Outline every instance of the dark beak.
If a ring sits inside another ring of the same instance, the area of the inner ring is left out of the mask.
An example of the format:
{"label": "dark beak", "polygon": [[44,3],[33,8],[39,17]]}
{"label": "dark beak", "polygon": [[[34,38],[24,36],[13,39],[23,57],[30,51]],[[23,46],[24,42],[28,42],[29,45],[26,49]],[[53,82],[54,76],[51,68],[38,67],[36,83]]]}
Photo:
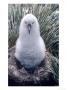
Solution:
{"label": "dark beak", "polygon": [[28,24],[28,29],[30,35],[31,28],[31,24]]}

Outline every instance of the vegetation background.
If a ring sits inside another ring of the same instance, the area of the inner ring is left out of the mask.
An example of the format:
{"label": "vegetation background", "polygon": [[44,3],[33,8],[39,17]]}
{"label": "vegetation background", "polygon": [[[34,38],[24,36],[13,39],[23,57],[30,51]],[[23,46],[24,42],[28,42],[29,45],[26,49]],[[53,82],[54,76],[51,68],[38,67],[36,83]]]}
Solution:
{"label": "vegetation background", "polygon": [[55,75],[57,78],[58,81],[59,77],[59,5],[57,4],[9,4],[8,7],[8,45],[9,47],[7,48],[10,48],[15,45],[16,40],[18,36],[20,21],[21,23],[21,18],[28,13],[33,13],[37,18],[39,22],[40,26],[40,30],[42,38],[43,38],[46,45],[47,50],[51,53],[54,59],[53,64],[52,63]]}

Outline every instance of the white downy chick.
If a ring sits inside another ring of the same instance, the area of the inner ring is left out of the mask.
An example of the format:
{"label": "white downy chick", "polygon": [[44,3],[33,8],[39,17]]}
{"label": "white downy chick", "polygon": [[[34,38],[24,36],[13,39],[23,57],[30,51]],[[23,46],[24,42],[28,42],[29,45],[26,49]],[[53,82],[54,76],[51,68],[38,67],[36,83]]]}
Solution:
{"label": "white downy chick", "polygon": [[15,56],[20,62],[21,64],[22,65],[27,68],[29,69],[30,68],[34,68],[42,62],[45,57],[45,52],[46,50],[44,42],[41,36],[40,35],[40,29],[39,24],[36,17],[35,16],[31,14],[27,14],[26,17],[25,15],[21,21],[19,29],[19,36],[16,43]]}

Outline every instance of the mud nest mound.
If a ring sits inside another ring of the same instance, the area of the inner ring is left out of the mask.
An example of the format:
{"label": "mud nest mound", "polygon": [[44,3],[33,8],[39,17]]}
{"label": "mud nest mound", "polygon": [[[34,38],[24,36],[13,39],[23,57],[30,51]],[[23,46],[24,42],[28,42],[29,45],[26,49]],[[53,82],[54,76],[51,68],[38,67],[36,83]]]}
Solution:
{"label": "mud nest mound", "polygon": [[46,56],[39,66],[36,67],[34,71],[32,70],[29,71],[24,68],[24,66],[21,66],[21,65],[15,57],[14,55],[15,51],[15,46],[13,47],[10,49],[9,48],[8,55],[9,53],[8,60],[8,85],[11,86],[58,86],[59,85],[58,80],[58,78],[54,70],[53,65],[55,62],[55,65],[54,66],[57,67],[57,62],[56,62],[54,57],[48,52],[46,50]]}

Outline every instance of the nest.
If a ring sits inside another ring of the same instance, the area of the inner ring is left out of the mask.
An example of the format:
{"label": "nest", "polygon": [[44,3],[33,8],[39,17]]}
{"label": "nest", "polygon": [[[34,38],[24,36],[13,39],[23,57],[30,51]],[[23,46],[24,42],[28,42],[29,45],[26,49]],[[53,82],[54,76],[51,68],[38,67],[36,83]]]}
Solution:
{"label": "nest", "polygon": [[15,46],[13,47],[10,49],[9,48],[8,54],[9,52],[8,61],[8,85],[11,86],[57,86],[58,85],[58,81],[56,77],[55,78],[55,74],[52,66],[52,55],[48,52],[46,50],[46,55],[44,59],[39,66],[37,66],[33,72],[33,70],[29,70],[31,71],[25,69],[23,65],[22,67],[21,65],[15,57],[14,55],[15,51]]}

